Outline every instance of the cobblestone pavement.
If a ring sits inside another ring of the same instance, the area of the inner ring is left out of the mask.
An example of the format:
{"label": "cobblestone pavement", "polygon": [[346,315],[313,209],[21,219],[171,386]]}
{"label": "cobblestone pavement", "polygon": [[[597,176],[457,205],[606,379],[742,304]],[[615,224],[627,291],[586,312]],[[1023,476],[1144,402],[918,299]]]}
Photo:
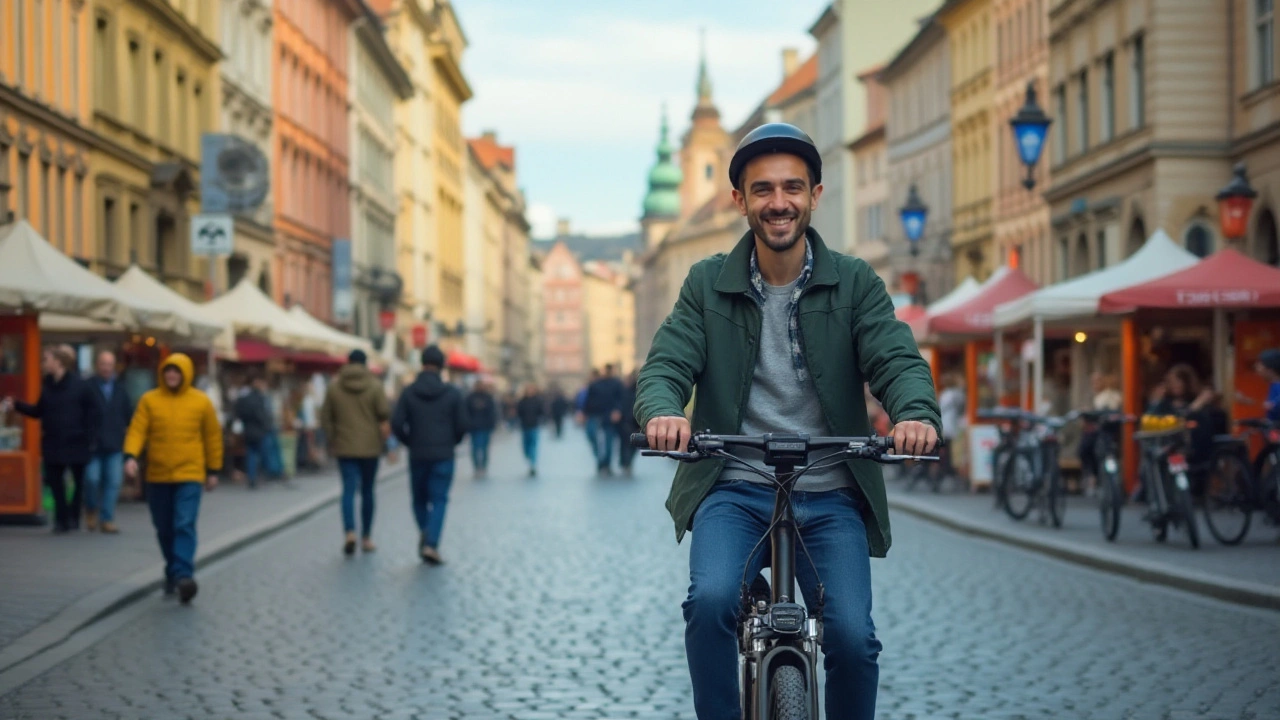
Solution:
{"label": "cobblestone pavement", "polygon": [[[0,718],[350,719],[693,718],[679,607],[687,580],[686,548],[676,546],[662,506],[671,466],[642,460],[637,479],[596,479],[590,474],[585,445],[576,434],[558,442],[545,437],[543,471],[537,479],[524,478],[514,437],[495,440],[495,466],[488,479],[474,481],[462,460],[442,549],[449,564],[435,569],[417,562],[405,484],[399,479],[380,488],[376,555],[342,558],[336,517],[317,516],[201,574],[201,592],[191,609],[154,598],[128,624],[0,700]],[[1096,572],[957,534],[899,514],[890,560],[874,562],[877,620],[883,642],[880,718],[900,718],[1280,718],[1280,614],[1238,608]]]}

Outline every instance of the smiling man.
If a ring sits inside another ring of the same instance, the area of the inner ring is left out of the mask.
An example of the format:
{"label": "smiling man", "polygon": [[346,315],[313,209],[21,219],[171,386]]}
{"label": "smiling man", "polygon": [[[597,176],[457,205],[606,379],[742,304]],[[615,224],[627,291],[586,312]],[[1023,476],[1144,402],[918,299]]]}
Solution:
{"label": "smiling man", "polygon": [[[734,199],[751,228],[729,255],[716,255],[692,266],[673,311],[657,332],[638,382],[635,415],[655,450],[684,450],[692,428],[682,410],[698,388],[692,426],[720,434],[805,433],[815,437],[871,435],[863,388],[865,381],[896,423],[892,432],[898,452],[921,455],[933,449],[940,429],[939,410],[930,373],[907,326],[897,320],[884,284],[864,261],[831,251],[808,222],[822,195],[820,156],[809,136],[790,124],[765,124],[743,138],[729,166]],[[699,720],[740,718],[736,631],[741,578],[758,574],[769,548],[748,556],[767,531],[775,503],[775,490],[747,468],[717,460],[679,466],[667,504],[679,537],[692,530],[689,595],[684,604],[687,652]],[[827,675],[826,716],[846,720],[870,720],[874,717],[880,647],[871,619],[870,556],[885,557],[891,540],[883,479],[878,466],[868,461],[852,461],[799,479],[793,498],[801,537],[825,587],[823,650]],[[795,565],[801,590],[813,611],[817,580],[807,560]],[[756,468],[764,468],[762,454],[739,453]]]}

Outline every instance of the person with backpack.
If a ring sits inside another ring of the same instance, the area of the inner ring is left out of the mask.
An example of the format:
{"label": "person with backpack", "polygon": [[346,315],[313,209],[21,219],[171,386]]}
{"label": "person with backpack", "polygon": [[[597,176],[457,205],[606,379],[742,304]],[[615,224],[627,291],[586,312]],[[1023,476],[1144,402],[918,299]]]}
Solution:
{"label": "person with backpack", "polygon": [[367,354],[359,348],[352,351],[325,395],[319,419],[333,456],[337,459],[342,481],[341,509],[344,534],[343,553],[351,556],[356,550],[355,497],[358,486],[361,498],[361,550],[367,554],[377,549],[371,538],[375,509],[375,485],[380,457],[383,453],[391,414],[389,404],[381,384],[367,367]]}

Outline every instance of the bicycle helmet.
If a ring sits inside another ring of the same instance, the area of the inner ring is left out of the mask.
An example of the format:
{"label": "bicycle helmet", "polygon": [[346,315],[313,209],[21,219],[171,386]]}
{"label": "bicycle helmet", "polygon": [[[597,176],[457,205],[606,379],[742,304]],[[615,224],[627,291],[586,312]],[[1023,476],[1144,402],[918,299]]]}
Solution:
{"label": "bicycle helmet", "polygon": [[742,173],[748,163],[755,158],[765,154],[783,153],[798,156],[806,163],[813,177],[814,185],[821,183],[822,160],[814,141],[804,132],[797,127],[786,123],[768,123],[755,128],[744,137],[738,146],[729,165],[729,178],[733,187],[737,188]]}

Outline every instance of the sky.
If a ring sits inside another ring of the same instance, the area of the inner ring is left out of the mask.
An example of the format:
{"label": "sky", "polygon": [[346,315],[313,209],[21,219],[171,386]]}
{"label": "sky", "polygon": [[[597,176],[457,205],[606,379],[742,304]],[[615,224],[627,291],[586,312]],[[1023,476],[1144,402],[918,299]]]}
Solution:
{"label": "sky", "polygon": [[675,145],[688,126],[696,95],[700,27],[705,27],[708,70],[724,126],[731,131],[781,82],[783,47],[797,47],[802,61],[815,50],[815,41],[806,32],[829,2],[823,0],[455,0],[454,5],[469,43],[462,63],[475,95],[463,108],[464,129],[469,137],[493,129],[502,144],[515,144],[518,179],[526,194],[534,237],[553,236],[557,217],[569,218],[574,232],[610,234],[637,229],[648,171],[655,161],[662,106],[667,105]]}

